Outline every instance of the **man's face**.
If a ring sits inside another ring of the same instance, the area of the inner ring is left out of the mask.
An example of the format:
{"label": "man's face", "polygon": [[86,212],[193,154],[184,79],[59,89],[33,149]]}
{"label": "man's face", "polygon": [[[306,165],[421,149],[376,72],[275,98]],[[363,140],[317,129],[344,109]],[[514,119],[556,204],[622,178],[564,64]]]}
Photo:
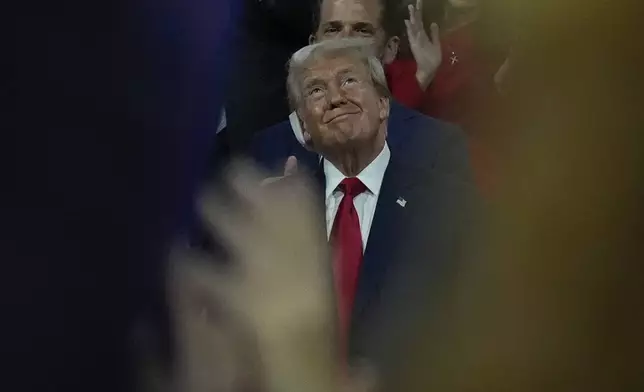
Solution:
{"label": "man's face", "polygon": [[376,47],[376,53],[386,65],[395,59],[398,47],[398,37],[391,37],[388,41],[382,25],[382,8],[380,0],[324,0],[321,5],[320,14],[320,22],[315,35],[311,37],[311,42],[318,42],[330,39],[353,37],[372,38]]}
{"label": "man's face", "polygon": [[318,152],[324,154],[334,154],[344,149],[359,148],[386,136],[386,121],[389,115],[389,99],[380,96],[373,83],[367,68],[363,63],[348,56],[320,58],[308,68],[302,81],[303,97],[298,114],[303,121],[304,129],[310,134],[313,148]]}

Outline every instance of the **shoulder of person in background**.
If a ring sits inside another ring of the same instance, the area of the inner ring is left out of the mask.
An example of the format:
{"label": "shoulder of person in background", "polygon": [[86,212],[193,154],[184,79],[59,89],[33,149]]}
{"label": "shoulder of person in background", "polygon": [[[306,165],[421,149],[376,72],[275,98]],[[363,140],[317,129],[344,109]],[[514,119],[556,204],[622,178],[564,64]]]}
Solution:
{"label": "shoulder of person in background", "polygon": [[287,162],[288,158],[292,156],[296,158],[298,168],[302,168],[314,171],[317,165],[318,159],[318,155],[304,147],[305,139],[298,139],[293,130],[292,119],[288,119],[279,123],[257,132],[252,141],[250,152],[250,157],[268,173],[273,176],[282,176]]}
{"label": "shoulder of person in background", "polygon": [[431,169],[438,170],[469,182],[473,180],[465,134],[458,126],[427,116],[415,110],[406,107],[394,101],[391,106],[387,140],[393,153],[400,155],[406,162],[427,164],[431,165]]}
{"label": "shoulder of person in background", "polygon": [[288,119],[259,131],[254,135],[250,149],[250,155],[253,160],[265,170],[269,173],[274,173],[283,168],[284,163],[281,158],[286,159],[297,142],[292,133],[290,123]]}

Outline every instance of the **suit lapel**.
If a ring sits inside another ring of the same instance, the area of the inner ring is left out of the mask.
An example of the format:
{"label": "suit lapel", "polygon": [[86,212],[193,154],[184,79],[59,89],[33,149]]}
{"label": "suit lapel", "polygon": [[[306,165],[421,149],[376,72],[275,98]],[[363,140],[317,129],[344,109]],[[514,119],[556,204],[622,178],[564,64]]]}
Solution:
{"label": "suit lapel", "polygon": [[[393,267],[400,255],[399,250],[395,245],[400,241],[399,237],[408,227],[414,213],[416,204],[421,204],[421,200],[414,200],[414,190],[418,184],[418,178],[414,169],[404,164],[392,155],[384,177],[362,264],[361,264],[351,321],[350,342],[357,341],[353,337],[358,333],[369,315],[372,308],[380,302],[380,294]],[[318,165],[314,178],[319,190],[321,205],[325,209],[325,177],[322,165]]]}
{"label": "suit lapel", "polygon": [[392,240],[393,234],[404,228],[409,214],[407,194],[414,185],[414,178],[408,175],[408,171],[400,167],[392,155],[391,159],[384,177],[362,264],[357,287],[352,318],[352,331],[367,314],[368,310],[374,302],[378,301],[379,295],[388,272],[395,257],[394,253],[396,249],[393,245]]}

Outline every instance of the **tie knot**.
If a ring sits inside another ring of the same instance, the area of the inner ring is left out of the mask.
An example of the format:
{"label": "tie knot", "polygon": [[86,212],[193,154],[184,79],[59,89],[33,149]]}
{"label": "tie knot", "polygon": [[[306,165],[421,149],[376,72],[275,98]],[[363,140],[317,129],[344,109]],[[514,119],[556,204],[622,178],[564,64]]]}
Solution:
{"label": "tie knot", "polygon": [[362,182],[361,180],[355,177],[350,178],[346,178],[340,183],[339,187],[345,195],[353,198],[359,195],[367,190],[366,186]]}

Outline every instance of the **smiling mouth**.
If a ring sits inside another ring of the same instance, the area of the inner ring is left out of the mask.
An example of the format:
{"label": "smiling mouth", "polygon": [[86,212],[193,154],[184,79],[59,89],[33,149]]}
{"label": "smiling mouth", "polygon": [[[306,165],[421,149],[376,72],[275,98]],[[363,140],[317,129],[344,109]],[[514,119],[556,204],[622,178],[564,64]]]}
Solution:
{"label": "smiling mouth", "polygon": [[332,118],[328,123],[332,123],[344,120],[348,118],[352,113],[343,113]]}

